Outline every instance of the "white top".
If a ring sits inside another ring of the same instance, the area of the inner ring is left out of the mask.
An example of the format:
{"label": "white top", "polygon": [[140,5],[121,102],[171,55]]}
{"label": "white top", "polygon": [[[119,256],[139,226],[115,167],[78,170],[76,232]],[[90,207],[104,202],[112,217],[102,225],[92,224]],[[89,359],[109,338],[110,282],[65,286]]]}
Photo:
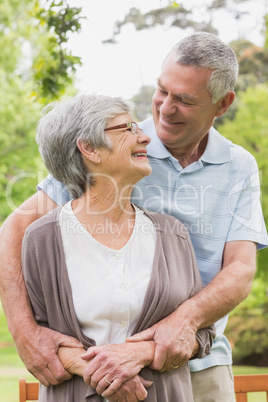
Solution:
{"label": "white top", "polygon": [[59,219],[67,268],[72,290],[75,311],[82,330],[88,337],[95,340],[97,345],[102,345],[112,343],[123,343],[126,337],[130,336],[138,319],[143,303],[150,278],[154,259],[156,238],[155,228],[151,220],[139,209],[135,207],[135,223],[133,231],[129,240],[125,246],[119,250],[113,250],[96,241],[79,221],[71,209],[71,200],[61,210]]}

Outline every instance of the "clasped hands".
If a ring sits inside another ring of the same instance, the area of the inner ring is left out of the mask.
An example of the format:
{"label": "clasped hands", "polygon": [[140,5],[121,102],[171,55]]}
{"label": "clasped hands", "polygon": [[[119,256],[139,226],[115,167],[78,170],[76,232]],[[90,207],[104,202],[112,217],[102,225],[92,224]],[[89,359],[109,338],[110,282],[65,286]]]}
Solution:
{"label": "clasped hands", "polygon": [[147,398],[147,389],[153,384],[149,381],[146,381],[138,374],[143,367],[148,366],[152,369],[162,372],[174,370],[182,366],[193,356],[197,353],[199,345],[196,339],[196,332],[189,327],[179,328],[174,329],[174,325],[170,325],[169,316],[150,328],[127,339],[126,344],[108,345],[97,347],[91,347],[82,357],[83,360],[89,361],[84,373],[84,381],[95,389],[97,393],[108,399],[109,401],[114,402],[126,401],[131,402],[141,401]]}

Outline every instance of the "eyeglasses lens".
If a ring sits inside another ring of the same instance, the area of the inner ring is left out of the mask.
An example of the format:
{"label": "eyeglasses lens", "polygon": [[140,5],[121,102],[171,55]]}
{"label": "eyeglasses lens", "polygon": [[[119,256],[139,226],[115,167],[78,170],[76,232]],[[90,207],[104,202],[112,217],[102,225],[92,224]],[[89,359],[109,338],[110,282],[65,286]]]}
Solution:
{"label": "eyeglasses lens", "polygon": [[137,123],[133,122],[131,123],[132,127],[132,130],[133,134],[138,135],[140,131],[139,127],[138,127]]}

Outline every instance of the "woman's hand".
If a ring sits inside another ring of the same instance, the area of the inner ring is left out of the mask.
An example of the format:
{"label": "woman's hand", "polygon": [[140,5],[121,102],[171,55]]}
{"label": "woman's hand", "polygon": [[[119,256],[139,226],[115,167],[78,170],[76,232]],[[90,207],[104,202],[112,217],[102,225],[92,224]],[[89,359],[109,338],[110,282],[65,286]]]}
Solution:
{"label": "woman's hand", "polygon": [[106,398],[114,394],[122,385],[124,383],[137,375],[143,367],[148,366],[154,358],[154,341],[147,341],[145,342],[141,342],[118,344],[114,344],[97,347],[92,347],[81,357],[85,360],[93,359],[87,366],[84,376],[84,381],[96,389],[97,393],[106,397]]}
{"label": "woman's hand", "polygon": [[[142,401],[146,399],[148,394],[146,389],[148,389],[152,384],[152,382],[146,380],[139,376],[136,376],[131,379],[127,381],[113,394],[107,398],[111,402],[135,402]],[[104,392],[101,396],[105,397],[106,393]]]}

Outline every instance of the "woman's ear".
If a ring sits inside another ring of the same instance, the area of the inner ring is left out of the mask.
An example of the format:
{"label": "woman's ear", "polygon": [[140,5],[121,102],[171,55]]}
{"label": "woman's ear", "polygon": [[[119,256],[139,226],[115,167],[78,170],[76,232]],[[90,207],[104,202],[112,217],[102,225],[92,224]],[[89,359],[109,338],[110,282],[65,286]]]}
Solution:
{"label": "woman's ear", "polygon": [[93,147],[89,144],[87,144],[80,140],[77,140],[77,146],[81,153],[83,157],[90,161],[91,162],[95,163],[99,163],[100,161],[100,155],[98,149],[97,149]]}

